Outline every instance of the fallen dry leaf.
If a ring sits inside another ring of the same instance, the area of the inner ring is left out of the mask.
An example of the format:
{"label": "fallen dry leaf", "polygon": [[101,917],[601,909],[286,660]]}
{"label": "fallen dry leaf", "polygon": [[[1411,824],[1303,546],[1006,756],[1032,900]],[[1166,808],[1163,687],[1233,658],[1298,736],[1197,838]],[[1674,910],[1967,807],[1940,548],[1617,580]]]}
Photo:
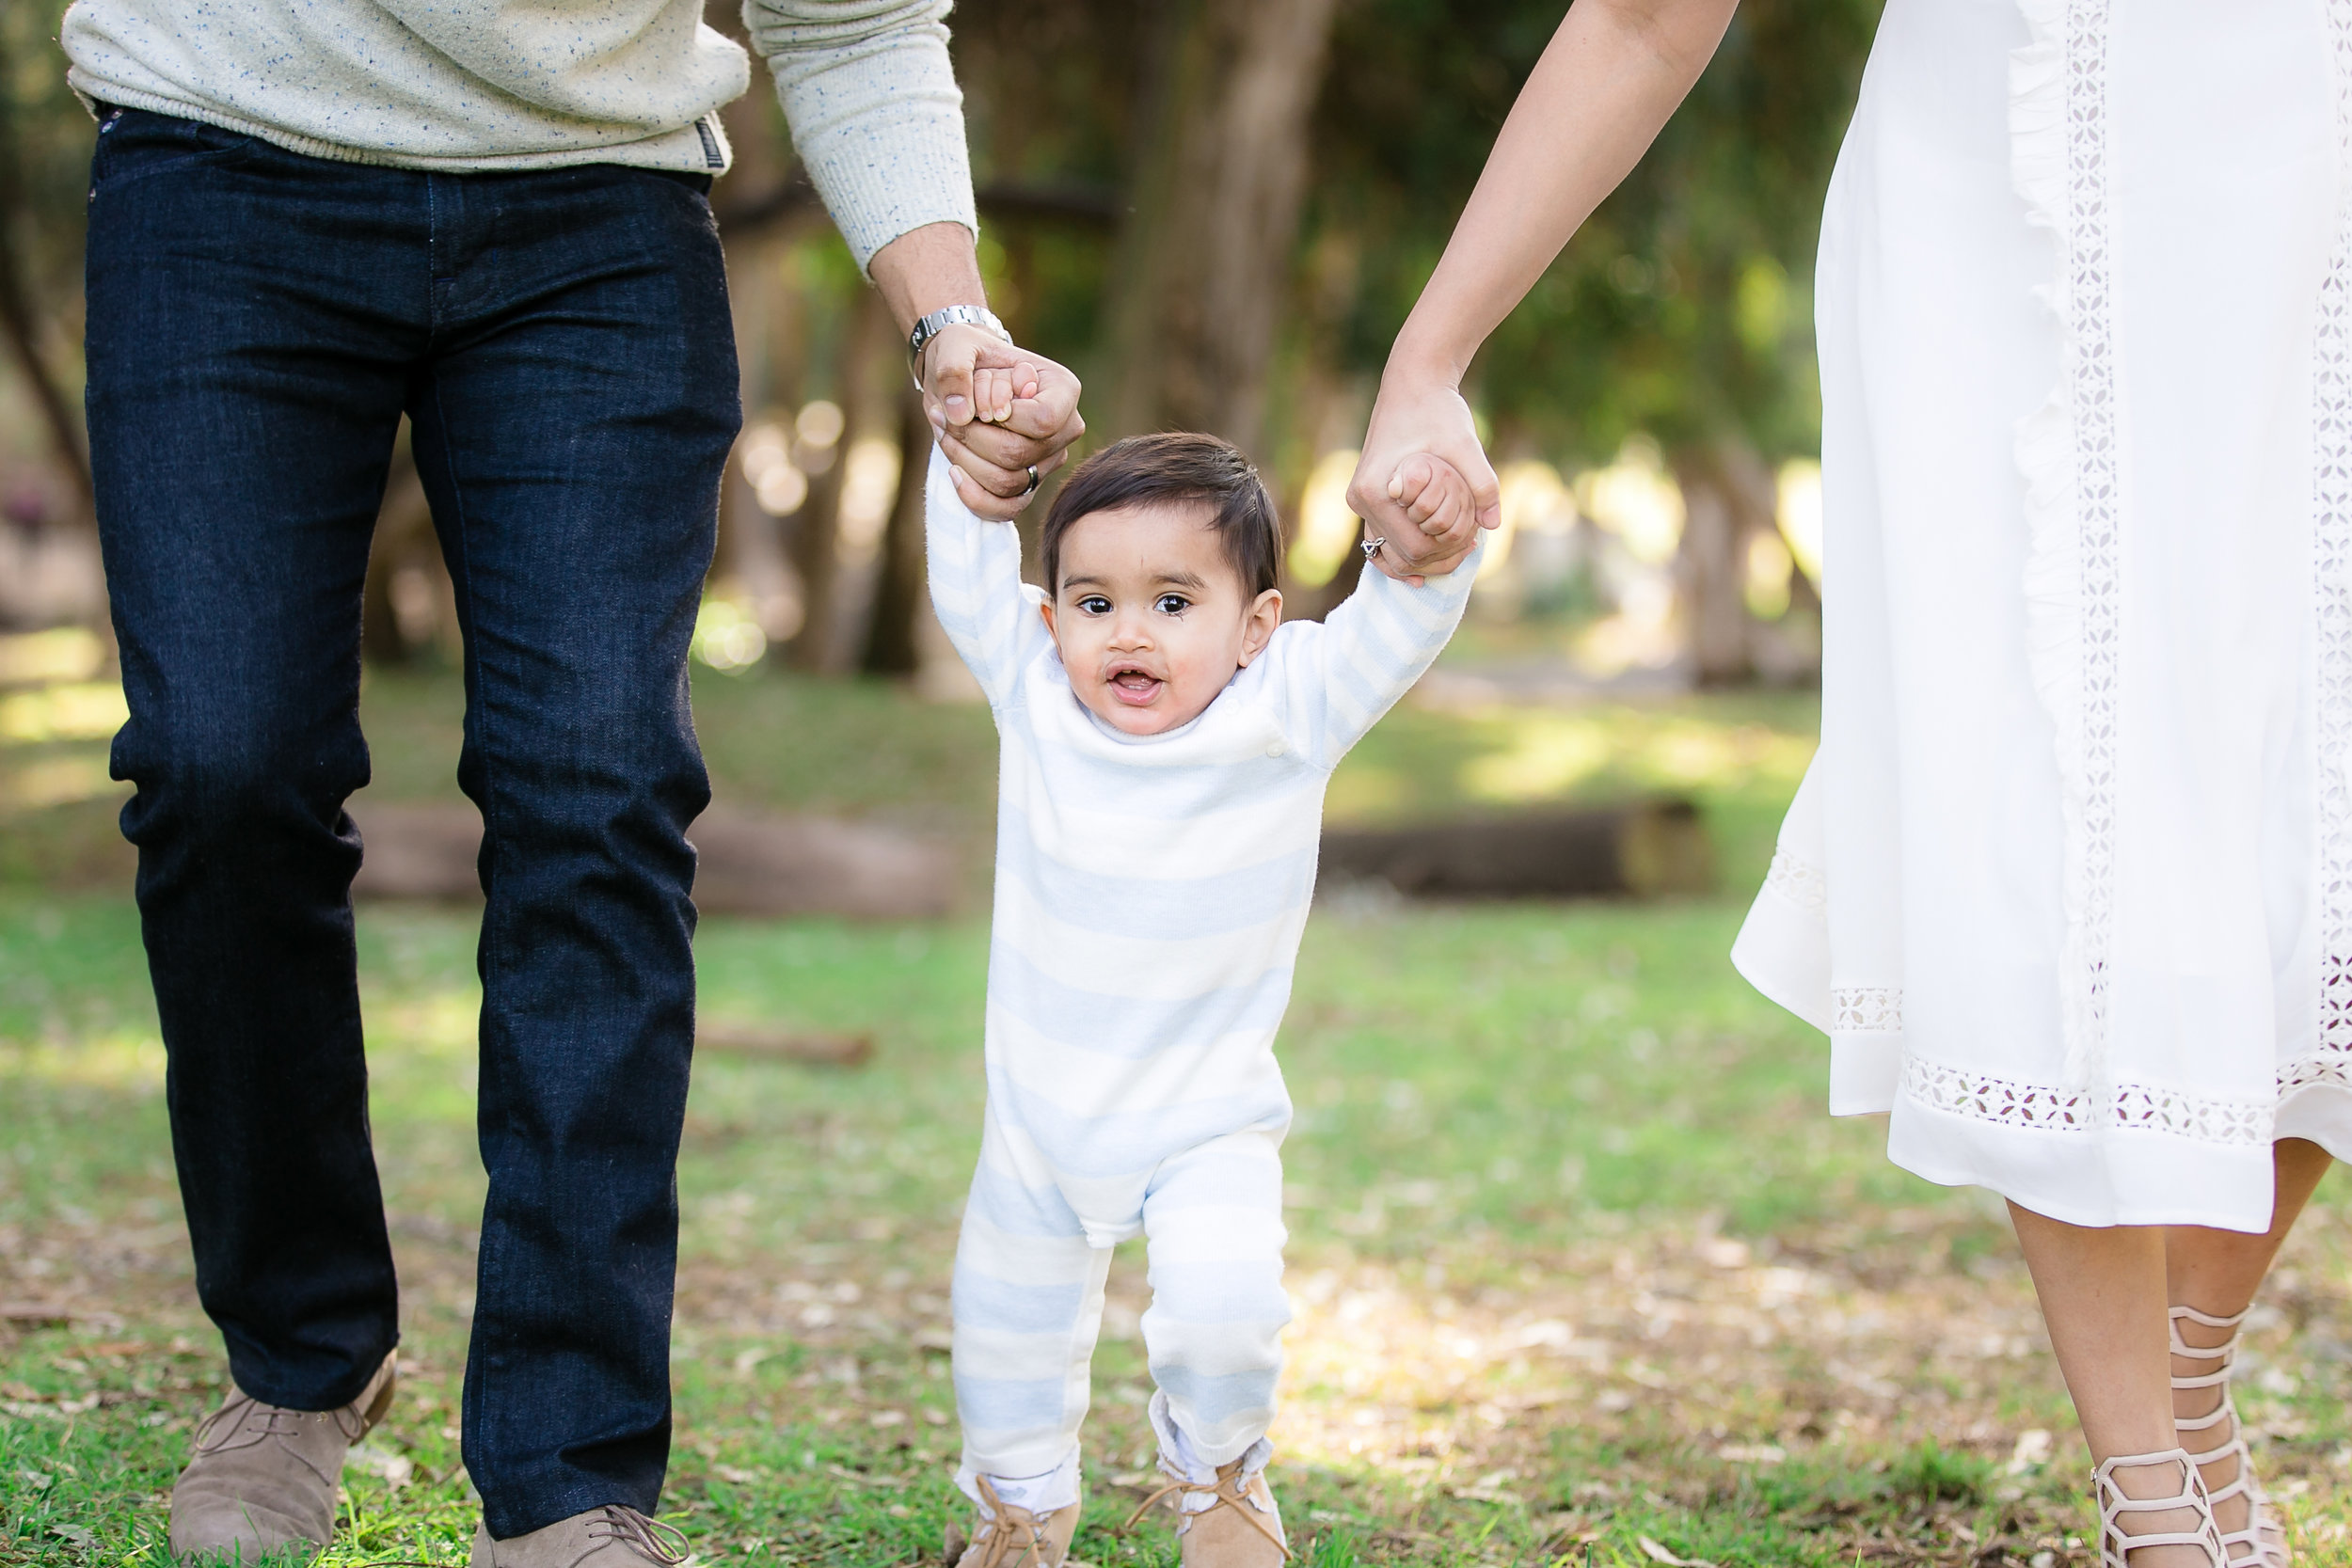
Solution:
{"label": "fallen dry leaf", "polygon": [[1682,1558],[1660,1543],[1646,1536],[1637,1536],[1637,1544],[1645,1556],[1667,1568],[1716,1568],[1715,1564],[1706,1560]]}

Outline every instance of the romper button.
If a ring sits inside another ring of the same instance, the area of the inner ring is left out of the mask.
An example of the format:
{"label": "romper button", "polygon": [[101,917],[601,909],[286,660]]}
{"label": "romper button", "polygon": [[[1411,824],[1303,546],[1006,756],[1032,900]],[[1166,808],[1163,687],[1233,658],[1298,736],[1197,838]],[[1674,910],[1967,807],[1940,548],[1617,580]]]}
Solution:
{"label": "romper button", "polygon": [[1265,754],[1271,758],[1278,758],[1283,756],[1286,751],[1286,746],[1282,739],[1278,738],[1269,742],[1265,748]]}

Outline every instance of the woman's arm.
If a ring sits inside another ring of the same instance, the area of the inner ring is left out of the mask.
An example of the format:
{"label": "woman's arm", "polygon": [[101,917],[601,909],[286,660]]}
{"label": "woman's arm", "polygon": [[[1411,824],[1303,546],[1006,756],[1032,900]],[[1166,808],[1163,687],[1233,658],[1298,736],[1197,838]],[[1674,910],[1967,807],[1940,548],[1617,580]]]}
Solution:
{"label": "woman's arm", "polygon": [[[1477,530],[1500,521],[1500,488],[1457,388],[1470,362],[1493,328],[1515,308],[1596,207],[1629,173],[1690,89],[1721,41],[1737,0],[1576,0],[1512,109],[1447,248],[1391,351],[1348,500],[1374,533],[1389,537],[1378,562],[1396,577],[1445,571],[1470,548]],[[1472,483],[1475,519],[1430,535],[1407,520],[1392,496],[1406,487],[1403,465],[1422,451],[1452,463]]]}

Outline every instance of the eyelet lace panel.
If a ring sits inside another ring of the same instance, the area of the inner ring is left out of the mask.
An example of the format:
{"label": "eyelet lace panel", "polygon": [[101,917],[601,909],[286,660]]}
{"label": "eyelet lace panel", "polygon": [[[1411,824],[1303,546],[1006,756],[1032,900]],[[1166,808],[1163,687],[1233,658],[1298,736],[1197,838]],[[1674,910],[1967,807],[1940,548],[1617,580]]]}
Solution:
{"label": "eyelet lace panel", "polygon": [[1851,987],[1833,990],[1833,1034],[1901,1034],[1903,1027],[1903,992],[1900,987]]}
{"label": "eyelet lace panel", "polygon": [[1814,913],[1825,910],[1827,901],[1826,879],[1821,871],[1783,848],[1775,848],[1764,886],[1800,910]]}
{"label": "eyelet lace panel", "polygon": [[2107,76],[2112,0],[2019,0],[2030,41],[2010,56],[2012,176],[2032,225],[2052,232],[2057,252],[2051,287],[2042,293],[2057,315],[2061,371],[2048,399],[2019,428],[2016,455],[2024,479],[2028,546],[2024,580],[2028,659],[2036,692],[2053,722],[2063,820],[2061,883],[2066,926],[2058,968],[2068,1084],[2100,1080],[2106,1053],[2120,666],[2122,481],[2108,207]]}
{"label": "eyelet lace panel", "polygon": [[2280,1100],[2305,1089],[2315,1087],[2352,1091],[2352,1057],[2341,1052],[2324,1051],[2296,1059],[2279,1071],[2278,1091]]}
{"label": "eyelet lace panel", "polygon": [[2119,1084],[2104,1090],[2073,1088],[2008,1078],[1947,1065],[1910,1053],[1903,1062],[1903,1096],[1924,1107],[1981,1121],[2027,1130],[2062,1132],[2122,1130],[2165,1133],[2208,1144],[2241,1147],[2267,1145],[2272,1139],[2273,1105],[2197,1096],[2176,1088],[2140,1084]]}
{"label": "eyelet lace panel", "polygon": [[[2318,1034],[2320,1055],[2333,1060],[2333,1081],[2343,1082],[2344,1061],[2352,1059],[2352,204],[2340,194],[2337,233],[2315,314],[2313,365],[2314,601],[2317,703],[2314,727],[2321,955]],[[2352,2],[2334,0],[2328,6],[2340,168],[2352,167]],[[2320,1062],[2308,1058],[2280,1074],[2283,1091],[2292,1073],[2321,1073]],[[2322,1081],[2322,1075],[2300,1078],[2296,1085]]]}

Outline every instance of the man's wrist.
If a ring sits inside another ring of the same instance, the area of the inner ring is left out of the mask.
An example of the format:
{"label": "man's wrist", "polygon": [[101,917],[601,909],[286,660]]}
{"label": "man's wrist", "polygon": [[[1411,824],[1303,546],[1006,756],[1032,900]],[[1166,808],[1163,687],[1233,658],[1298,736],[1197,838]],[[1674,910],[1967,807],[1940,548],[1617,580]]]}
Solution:
{"label": "man's wrist", "polygon": [[1014,340],[1000,320],[983,305],[956,304],[943,307],[921,316],[915,321],[909,337],[909,362],[911,374],[918,390],[923,389],[925,383],[925,351],[928,345],[943,332],[953,326],[963,325],[986,332],[1011,345]]}
{"label": "man's wrist", "polygon": [[946,307],[960,305],[986,307],[987,296],[977,263],[974,232],[960,222],[941,222],[923,226],[898,237],[874,255],[868,273],[885,299],[902,334],[911,331],[916,321]]}

